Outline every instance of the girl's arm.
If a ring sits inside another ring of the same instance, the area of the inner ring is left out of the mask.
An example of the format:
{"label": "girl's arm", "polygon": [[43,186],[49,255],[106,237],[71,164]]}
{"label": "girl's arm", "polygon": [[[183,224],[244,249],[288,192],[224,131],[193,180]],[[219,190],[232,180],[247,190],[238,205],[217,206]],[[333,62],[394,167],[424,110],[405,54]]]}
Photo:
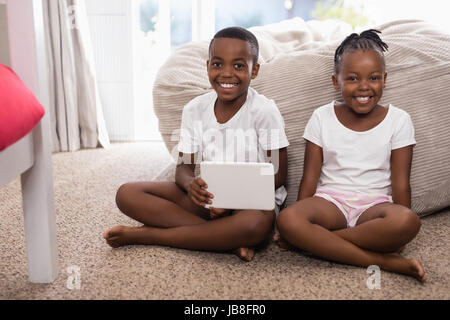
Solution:
{"label": "girl's arm", "polygon": [[312,197],[315,193],[320,175],[323,161],[323,155],[322,148],[315,144],[307,140],[306,139],[306,144],[304,158],[304,162],[303,175],[301,180],[298,194],[297,201],[307,198]]}
{"label": "girl's arm", "polygon": [[287,148],[285,147],[277,150],[268,150],[267,152],[267,156],[270,162],[274,165],[275,175],[275,190],[286,183],[287,173]]}
{"label": "girl's arm", "polygon": [[391,176],[392,196],[394,204],[399,204],[411,209],[411,197],[410,176],[413,152],[413,146],[407,146],[399,149],[392,150],[391,155]]}
{"label": "girl's arm", "polygon": [[195,177],[195,165],[196,154],[184,154],[180,152],[178,162],[176,169],[175,178],[175,182],[182,190],[186,191],[188,195],[194,203],[200,206],[204,206],[207,204],[211,203],[210,199],[213,195],[206,191],[207,185],[200,177]]}

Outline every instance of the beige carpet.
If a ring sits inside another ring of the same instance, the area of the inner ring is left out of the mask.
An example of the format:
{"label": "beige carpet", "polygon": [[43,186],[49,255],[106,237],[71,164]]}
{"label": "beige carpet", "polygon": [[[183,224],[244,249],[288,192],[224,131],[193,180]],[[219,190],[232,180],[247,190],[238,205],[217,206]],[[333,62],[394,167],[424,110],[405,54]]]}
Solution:
{"label": "beige carpet", "polygon": [[[102,233],[108,228],[118,224],[140,225],[120,213],[114,202],[116,189],[123,183],[136,180],[150,180],[160,175],[160,179],[173,174],[160,172],[171,163],[170,157],[162,143],[139,143],[113,144],[110,149],[85,150],[72,153],[53,154],[55,201],[60,271],[57,279],[51,284],[33,284],[28,282],[24,237],[23,220],[19,178],[0,190],[0,299],[450,299],[450,210],[445,211],[423,218],[422,229],[416,238],[404,251],[405,256],[418,258],[424,266],[428,279],[428,283],[422,284],[412,278],[382,271],[380,289],[369,289],[365,283],[370,276],[365,269],[328,262],[294,252],[282,252],[272,243],[257,253],[253,262],[245,263],[232,254],[192,251],[156,246],[130,246],[112,250],[102,239]],[[71,279],[74,273],[67,272],[67,267],[79,266],[81,283],[78,290]]]}

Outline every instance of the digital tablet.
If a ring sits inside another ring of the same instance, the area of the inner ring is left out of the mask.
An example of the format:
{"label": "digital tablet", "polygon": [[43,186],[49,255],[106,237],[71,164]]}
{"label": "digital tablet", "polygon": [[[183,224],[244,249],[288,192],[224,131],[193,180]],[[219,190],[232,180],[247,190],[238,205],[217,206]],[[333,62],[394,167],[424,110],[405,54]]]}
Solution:
{"label": "digital tablet", "polygon": [[207,190],[215,196],[212,200],[212,204],[205,206],[207,207],[211,206],[216,208],[235,209],[248,209],[273,210],[275,206],[274,166],[270,163],[242,162],[218,162],[204,161],[200,163],[200,172],[201,178],[205,181],[208,186]]}

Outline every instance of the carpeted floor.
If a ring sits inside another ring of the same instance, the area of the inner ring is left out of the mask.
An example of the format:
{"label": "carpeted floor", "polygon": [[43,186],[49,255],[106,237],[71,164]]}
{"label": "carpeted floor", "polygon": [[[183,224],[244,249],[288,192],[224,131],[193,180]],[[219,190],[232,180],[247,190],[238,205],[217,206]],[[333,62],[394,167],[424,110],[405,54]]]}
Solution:
{"label": "carpeted floor", "polygon": [[[84,150],[72,153],[60,153],[52,155],[60,271],[58,278],[51,284],[33,284],[28,282],[21,199],[19,178],[0,190],[0,299],[264,299],[450,299],[450,209],[422,219],[422,229],[416,238],[406,248],[403,255],[421,260],[429,280],[423,285],[413,278],[381,271],[380,289],[369,289],[366,284],[370,276],[365,269],[319,260],[297,252],[282,252],[272,243],[258,252],[252,262],[246,263],[231,254],[193,251],[157,246],[130,246],[112,250],[104,241],[102,235],[106,229],[118,224],[140,225],[121,214],[114,204],[115,192],[122,183],[139,180],[163,179],[173,175],[162,170],[171,164],[171,157],[161,142],[113,144],[109,149]],[[77,266],[79,270],[79,287],[72,280]]]}

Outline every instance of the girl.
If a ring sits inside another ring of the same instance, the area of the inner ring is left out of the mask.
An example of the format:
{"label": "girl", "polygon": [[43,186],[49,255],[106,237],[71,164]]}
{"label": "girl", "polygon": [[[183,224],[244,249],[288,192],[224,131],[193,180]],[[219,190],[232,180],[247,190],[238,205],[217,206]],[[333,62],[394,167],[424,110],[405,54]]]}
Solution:
{"label": "girl", "polygon": [[209,59],[206,64],[209,80],[214,90],[190,101],[183,109],[181,134],[178,148],[180,156],[176,171],[175,182],[139,182],[123,184],[117,192],[116,201],[120,210],[128,216],[142,223],[142,227],[116,226],[104,233],[104,238],[110,246],[115,247],[131,244],[156,244],[188,249],[219,251],[235,250],[239,257],[247,261],[252,260],[254,251],[250,248],[264,241],[270,235],[275,217],[274,211],[206,209],[205,205],[211,203],[212,194],[208,192],[206,182],[194,175],[197,159],[216,161],[265,161],[267,156],[278,170],[275,176],[276,196],[281,204],[287,195],[284,185],[287,173],[287,148],[288,143],[284,130],[284,122],[275,103],[258,93],[250,87],[250,81],[257,76],[259,68],[258,60],[259,48],[256,37],[246,29],[233,27],[220,30],[210,42]]}
{"label": "girl", "polygon": [[413,126],[410,117],[406,112],[391,105],[383,106],[378,104],[385,87],[386,77],[384,54],[388,47],[378,36],[379,31],[371,29],[358,34],[354,33],[347,37],[336,50],[334,60],[334,73],[332,77],[334,88],[341,92],[342,102],[332,102],[315,110],[304,131],[306,142],[303,176],[300,185],[297,202],[280,212],[276,222],[281,236],[280,246],[291,245],[323,258],[343,263],[360,266],[378,265],[381,269],[413,276],[421,281],[425,280],[424,268],[417,260],[404,258],[397,253],[415,237],[421,226],[419,218],[410,209],[411,204],[410,175],[413,150],[415,143]]}

